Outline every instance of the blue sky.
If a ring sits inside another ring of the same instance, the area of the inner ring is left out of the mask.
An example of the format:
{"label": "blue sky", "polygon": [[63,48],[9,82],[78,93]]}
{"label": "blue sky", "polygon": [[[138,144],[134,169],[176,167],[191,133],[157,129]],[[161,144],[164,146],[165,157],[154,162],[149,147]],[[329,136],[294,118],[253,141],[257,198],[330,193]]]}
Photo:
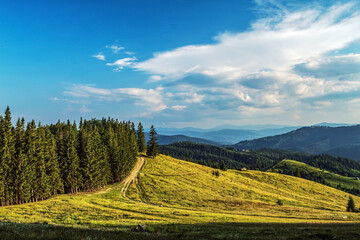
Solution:
{"label": "blue sky", "polygon": [[258,124],[306,125],[325,121],[330,122],[357,123],[360,113],[360,8],[357,1],[277,1],[273,0],[231,1],[210,0],[94,1],[0,1],[0,108],[10,106],[15,117],[22,116],[47,123],[68,119],[111,117],[164,127],[186,127],[190,126],[208,128],[223,124],[241,125]]}

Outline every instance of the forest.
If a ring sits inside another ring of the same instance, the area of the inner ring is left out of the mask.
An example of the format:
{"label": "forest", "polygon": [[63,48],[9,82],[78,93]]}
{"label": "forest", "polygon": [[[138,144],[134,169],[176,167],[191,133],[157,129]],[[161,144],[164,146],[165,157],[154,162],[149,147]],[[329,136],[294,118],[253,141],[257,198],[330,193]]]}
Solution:
{"label": "forest", "polygon": [[[60,193],[75,193],[79,191],[92,191],[98,189],[107,184],[120,181],[133,168],[138,156],[138,140],[134,123],[111,119],[91,120],[80,120],[79,125],[70,121],[47,125],[36,124],[34,120],[26,123],[23,117],[18,119],[16,125],[12,126],[11,112],[8,106],[4,115],[0,117],[0,206],[25,203],[43,200]],[[141,122],[139,126],[141,136],[144,142]],[[142,149],[145,145],[141,142]]]}

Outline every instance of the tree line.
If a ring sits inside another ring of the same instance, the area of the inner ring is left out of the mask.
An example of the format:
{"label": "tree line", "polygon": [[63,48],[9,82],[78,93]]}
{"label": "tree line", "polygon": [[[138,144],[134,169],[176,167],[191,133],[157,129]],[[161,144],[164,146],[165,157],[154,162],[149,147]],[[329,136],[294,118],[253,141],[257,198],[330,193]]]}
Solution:
{"label": "tree line", "polygon": [[[146,147],[143,128],[140,122],[136,131],[134,123],[110,119],[94,120],[80,120],[79,126],[75,123],[59,121],[55,124],[48,125],[36,124],[34,120],[26,124],[24,118],[19,118],[15,126],[12,125],[10,110],[7,106],[4,116],[0,116],[0,206],[40,201],[60,193],[75,193],[79,191],[92,191],[100,188],[107,184],[120,181],[131,171],[137,161],[138,153],[146,151]],[[156,136],[155,137],[155,147],[151,147],[155,152],[147,152],[152,156],[156,156]]]}
{"label": "tree line", "polygon": [[309,165],[335,173],[345,176],[354,177],[360,177],[360,162],[342,157],[337,157],[326,154],[319,154],[315,155],[287,150],[275,149],[268,149],[246,150],[247,151],[237,150],[232,147],[226,147],[226,148],[209,145],[190,142],[177,142],[172,144],[159,146],[159,148],[162,153],[177,158],[209,166],[215,168],[220,168],[223,161],[229,169],[240,169],[244,167],[248,169],[261,170],[266,171],[284,159],[290,159],[305,163]]}

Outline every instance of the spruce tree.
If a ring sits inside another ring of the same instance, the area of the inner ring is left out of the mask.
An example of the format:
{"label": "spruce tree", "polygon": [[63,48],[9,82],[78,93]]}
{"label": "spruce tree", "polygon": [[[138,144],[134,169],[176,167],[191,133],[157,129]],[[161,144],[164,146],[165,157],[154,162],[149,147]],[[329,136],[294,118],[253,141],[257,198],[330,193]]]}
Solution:
{"label": "spruce tree", "polygon": [[37,152],[36,150],[35,172],[36,185],[35,183],[34,188],[35,201],[42,200],[47,197],[46,196],[46,187],[47,183],[46,166],[45,159],[47,154],[46,149],[46,144],[47,144],[45,136],[45,130],[43,126],[39,123],[39,126],[37,130],[36,146]]}
{"label": "spruce tree", "polygon": [[13,127],[11,121],[11,114],[10,109],[8,106],[6,109],[4,118],[2,122],[1,133],[2,131],[2,139],[0,147],[1,147],[0,152],[0,173],[3,187],[0,191],[4,193],[0,196],[2,205],[7,205],[12,204],[14,197],[14,186],[13,182],[14,178],[12,176],[15,160],[15,144],[13,132]]}
{"label": "spruce tree", "polygon": [[25,121],[23,117],[20,121],[20,118],[19,118],[16,125],[15,134],[15,147],[16,151],[15,156],[15,166],[13,175],[14,177],[15,199],[15,204],[19,204],[24,202],[26,193],[23,191],[26,191],[26,185],[28,180],[26,174],[28,171],[28,167],[27,158],[25,152]]}
{"label": "spruce tree", "polygon": [[355,205],[355,204],[353,199],[350,195],[349,198],[347,206],[347,211],[350,212],[356,212]]}
{"label": "spruce tree", "polygon": [[145,138],[144,129],[141,123],[142,122],[139,122],[137,130],[137,140],[138,150],[140,153],[145,152],[146,152],[146,145]]}
{"label": "spruce tree", "polygon": [[14,142],[13,129],[11,121],[11,114],[10,109],[8,106],[6,109],[4,118],[1,121],[1,125],[0,132],[1,130],[0,149],[0,184],[1,182],[0,191],[0,197],[1,205],[7,205],[12,204],[14,194],[12,172],[13,172],[15,152],[15,146]]}
{"label": "spruce tree", "polygon": [[64,167],[64,187],[66,191],[72,193],[76,193],[79,189],[82,181],[80,171],[79,162],[79,158],[77,152],[77,131],[76,124],[71,125],[69,120],[65,129],[64,139],[65,152]]}
{"label": "spruce tree", "polygon": [[25,174],[25,177],[27,180],[26,186],[24,186],[24,201],[27,202],[31,201],[35,201],[36,174],[37,148],[36,144],[37,138],[36,125],[34,120],[31,121],[31,122],[27,124],[26,133],[25,131],[26,136],[26,140],[25,147],[26,151],[27,163],[28,167]]}
{"label": "spruce tree", "polygon": [[154,158],[155,156],[156,158],[158,146],[157,141],[157,133],[153,125],[152,125],[150,129],[150,138],[147,145],[147,155]]}
{"label": "spruce tree", "polygon": [[226,171],[227,169],[227,167],[224,161],[222,161],[220,168],[220,170]]}
{"label": "spruce tree", "polygon": [[59,193],[63,193],[64,189],[62,180],[61,175],[56,146],[56,141],[54,135],[50,132],[49,128],[46,128],[45,136],[46,138],[45,137],[46,146],[45,144],[46,152],[45,158],[46,170],[47,179],[46,190],[47,196],[55,195],[55,194]]}

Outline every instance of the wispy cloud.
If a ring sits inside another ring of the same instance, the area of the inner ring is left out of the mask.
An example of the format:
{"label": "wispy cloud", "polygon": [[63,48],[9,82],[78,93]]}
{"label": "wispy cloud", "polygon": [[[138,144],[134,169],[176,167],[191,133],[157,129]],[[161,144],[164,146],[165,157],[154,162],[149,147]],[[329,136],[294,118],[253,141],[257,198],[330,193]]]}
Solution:
{"label": "wispy cloud", "polygon": [[120,71],[125,67],[127,67],[133,65],[136,60],[137,60],[136,57],[132,57],[130,58],[125,58],[119,59],[112,63],[106,63],[107,66],[113,66],[117,67],[115,69],[116,71]]}
{"label": "wispy cloud", "polygon": [[170,108],[174,109],[176,111],[181,111],[187,108],[187,106],[175,105]]}
{"label": "wispy cloud", "polygon": [[153,75],[149,77],[148,82],[151,83],[158,82],[164,79],[162,78],[164,77],[157,75]]}
{"label": "wispy cloud", "polygon": [[63,94],[70,96],[77,98],[83,98],[88,99],[94,101],[102,101],[125,102],[130,102],[136,105],[143,106],[154,112],[158,112],[163,110],[167,108],[166,104],[163,101],[162,92],[163,88],[159,87],[155,89],[128,88],[121,88],[111,89],[97,88],[93,86],[87,85],[75,85]]}
{"label": "wispy cloud", "polygon": [[95,55],[92,55],[92,57],[97,58],[97,59],[105,61],[105,56],[101,53],[99,53]]}
{"label": "wispy cloud", "polygon": [[106,48],[111,49],[112,52],[116,54],[120,53],[118,52],[124,49],[124,47],[116,45],[109,45],[107,46],[106,47]]}

